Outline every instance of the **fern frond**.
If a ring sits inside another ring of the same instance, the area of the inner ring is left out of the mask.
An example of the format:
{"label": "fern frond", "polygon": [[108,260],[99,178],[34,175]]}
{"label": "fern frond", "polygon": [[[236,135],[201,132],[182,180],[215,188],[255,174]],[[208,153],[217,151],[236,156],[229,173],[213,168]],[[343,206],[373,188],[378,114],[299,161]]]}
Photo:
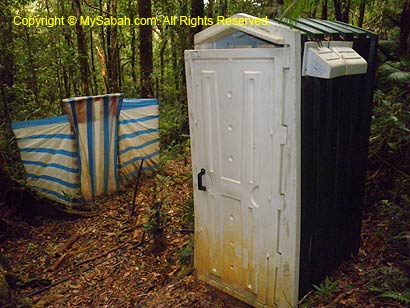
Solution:
{"label": "fern frond", "polygon": [[410,72],[398,71],[389,74],[387,78],[390,80],[400,82],[410,82]]}
{"label": "fern frond", "polygon": [[386,62],[378,67],[378,71],[383,74],[386,75],[392,74],[393,73],[402,71],[396,66],[398,66],[397,63],[391,62]]}
{"label": "fern frond", "polygon": [[391,291],[387,291],[379,295],[378,297],[385,298],[387,298],[395,300],[405,304],[410,304],[410,294],[408,293],[403,293]]}
{"label": "fern frond", "polygon": [[396,235],[397,236],[392,237],[392,239],[399,240],[407,239],[410,240],[410,231],[403,231]]}

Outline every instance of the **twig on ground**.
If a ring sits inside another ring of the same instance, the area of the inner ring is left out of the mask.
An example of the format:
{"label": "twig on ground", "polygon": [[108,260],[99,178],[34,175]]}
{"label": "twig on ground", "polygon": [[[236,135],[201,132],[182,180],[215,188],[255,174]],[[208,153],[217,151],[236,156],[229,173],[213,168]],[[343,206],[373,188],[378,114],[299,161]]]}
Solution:
{"label": "twig on ground", "polygon": [[81,234],[76,233],[69,238],[67,242],[56,251],[55,255],[58,256],[62,255],[67,250],[79,239],[80,235]]}

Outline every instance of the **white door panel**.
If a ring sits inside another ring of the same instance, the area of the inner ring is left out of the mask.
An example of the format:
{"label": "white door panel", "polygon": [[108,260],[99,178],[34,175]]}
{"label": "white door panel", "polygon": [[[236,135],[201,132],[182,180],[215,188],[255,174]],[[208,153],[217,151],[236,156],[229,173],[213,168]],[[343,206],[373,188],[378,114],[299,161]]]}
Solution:
{"label": "white door panel", "polygon": [[[194,179],[194,192],[196,223],[195,244],[195,263],[199,277],[231,293],[242,296],[249,302],[262,306],[273,307],[277,296],[276,291],[278,274],[281,269],[280,236],[281,215],[284,205],[284,195],[282,190],[283,176],[283,147],[286,142],[286,129],[283,125],[283,101],[285,48],[269,48],[265,49],[212,50],[186,51],[187,66],[191,136]],[[203,181],[207,191],[198,191],[196,175],[202,168],[206,170]]]}

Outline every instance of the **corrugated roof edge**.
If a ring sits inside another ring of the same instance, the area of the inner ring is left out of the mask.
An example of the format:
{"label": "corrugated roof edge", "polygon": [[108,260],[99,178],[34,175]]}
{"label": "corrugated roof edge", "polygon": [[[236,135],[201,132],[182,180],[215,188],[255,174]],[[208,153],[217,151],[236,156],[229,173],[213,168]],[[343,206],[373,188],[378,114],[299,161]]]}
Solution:
{"label": "corrugated roof edge", "polygon": [[[363,29],[343,22],[337,21],[328,20],[310,19],[299,18],[297,19],[275,19],[275,21],[281,24],[297,29],[302,32],[312,35],[325,34],[331,35],[332,34],[351,34],[362,35],[377,36],[377,34],[369,30]],[[317,26],[314,25],[316,22]]]}
{"label": "corrugated roof edge", "polygon": [[363,29],[365,28],[360,28],[356,26],[351,25],[343,22],[338,21],[334,21],[335,23],[346,26],[348,28],[359,30],[361,30],[368,34],[368,35],[372,36],[376,36],[378,35],[374,32],[369,30]]}
{"label": "corrugated roof edge", "polygon": [[279,24],[284,25],[290,28],[291,29],[295,29],[299,30],[299,31],[309,35],[323,35],[323,32],[320,31],[312,27],[305,25],[301,24],[298,20],[294,19],[274,19],[274,23],[275,22]]}

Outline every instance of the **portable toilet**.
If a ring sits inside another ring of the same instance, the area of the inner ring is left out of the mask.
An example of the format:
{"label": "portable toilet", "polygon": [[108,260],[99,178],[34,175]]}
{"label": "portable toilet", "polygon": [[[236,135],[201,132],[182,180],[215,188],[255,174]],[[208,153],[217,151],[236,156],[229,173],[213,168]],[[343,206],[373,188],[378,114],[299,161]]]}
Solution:
{"label": "portable toilet", "polygon": [[377,38],[373,33],[339,22],[299,19],[295,21],[268,21],[245,14],[235,14],[223,24],[216,24],[195,35],[195,50],[185,51],[194,190],[195,220],[195,268],[200,279],[256,307],[297,307],[299,299],[316,283],[359,248],[360,242],[361,212],[364,191],[377,42]]}

